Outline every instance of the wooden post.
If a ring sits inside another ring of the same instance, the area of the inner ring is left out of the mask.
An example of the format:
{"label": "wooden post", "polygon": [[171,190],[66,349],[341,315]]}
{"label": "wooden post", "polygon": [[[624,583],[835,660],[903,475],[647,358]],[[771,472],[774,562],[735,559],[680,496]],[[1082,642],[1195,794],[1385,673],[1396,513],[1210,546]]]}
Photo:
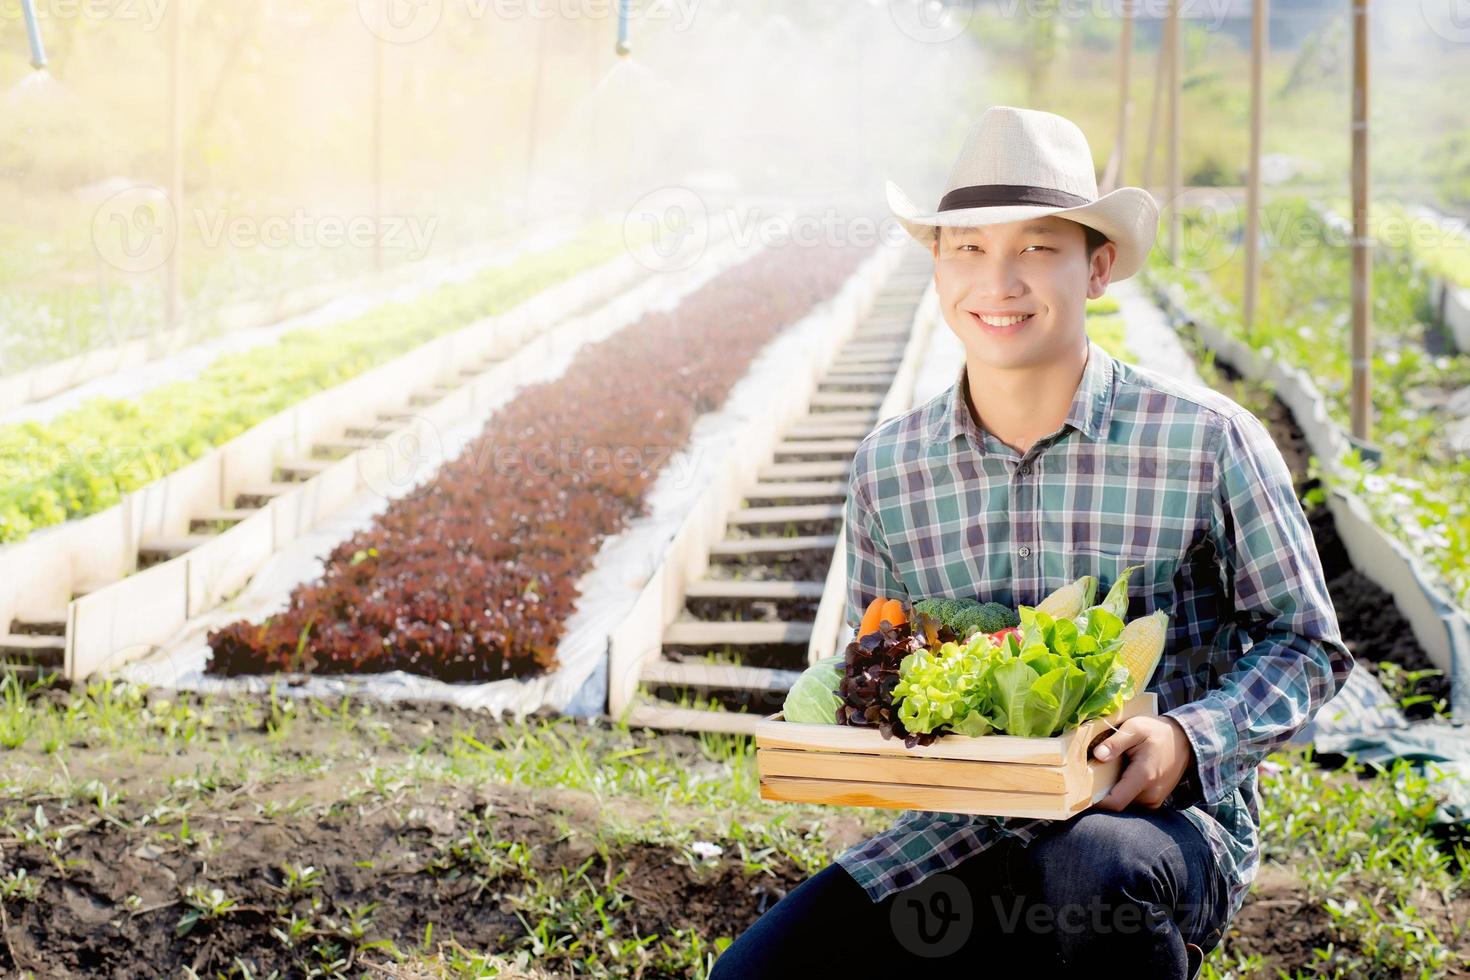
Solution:
{"label": "wooden post", "polygon": [[1156,52],[1156,66],[1148,130],[1146,141],[1141,184],[1146,189],[1152,189],[1154,154],[1158,139],[1159,120],[1162,103],[1163,90],[1168,81],[1168,52],[1165,38],[1161,35]]}
{"label": "wooden post", "polygon": [[521,225],[526,227],[530,223],[532,183],[534,176],[535,155],[538,138],[538,131],[542,84],[546,56],[547,34],[547,18],[543,17],[540,21],[538,32],[536,64],[528,123],[521,214]]}
{"label": "wooden post", "polygon": [[1120,90],[1117,135],[1112,156],[1104,175],[1102,193],[1109,193],[1122,183],[1122,176],[1126,173],[1128,128],[1133,107],[1131,96],[1131,62],[1134,26],[1133,21],[1133,2],[1125,0],[1121,8],[1123,18],[1119,60],[1119,84]]}
{"label": "wooden post", "polygon": [[1182,218],[1181,207],[1180,142],[1181,138],[1180,109],[1181,35],[1178,0],[1169,0],[1167,30],[1169,54],[1168,104],[1169,120],[1168,173],[1170,212],[1168,235],[1168,253],[1171,263],[1178,265]]}
{"label": "wooden post", "polygon": [[[169,203],[172,209],[175,235],[167,266],[165,319],[168,337],[176,337],[182,315],[182,268],[186,226],[182,176],[183,160],[183,34],[184,2],[172,4],[170,20],[170,167]],[[149,356],[156,353],[150,344]]]}
{"label": "wooden post", "polygon": [[1243,315],[1247,336],[1252,336],[1257,303],[1260,260],[1258,245],[1260,222],[1260,176],[1263,117],[1263,69],[1268,45],[1269,5],[1268,0],[1254,0],[1252,31],[1250,143],[1246,206],[1245,275]]}
{"label": "wooden post", "polygon": [[1351,423],[1353,436],[1364,441],[1370,439],[1372,426],[1371,383],[1371,350],[1372,346],[1371,287],[1372,254],[1368,237],[1369,197],[1369,168],[1368,115],[1369,75],[1368,0],[1352,0],[1353,22],[1352,175],[1353,216],[1352,263],[1352,358]]}

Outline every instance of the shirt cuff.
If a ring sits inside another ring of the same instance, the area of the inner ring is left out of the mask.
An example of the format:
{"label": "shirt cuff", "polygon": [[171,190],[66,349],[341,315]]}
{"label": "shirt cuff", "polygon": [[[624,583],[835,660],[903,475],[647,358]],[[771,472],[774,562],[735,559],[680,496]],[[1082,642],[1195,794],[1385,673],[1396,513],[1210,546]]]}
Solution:
{"label": "shirt cuff", "polygon": [[1233,732],[1222,728],[1218,709],[1204,699],[1185,704],[1164,712],[1163,716],[1173,718],[1181,726],[1193,750],[1194,762],[1185,778],[1191,780],[1189,800],[1211,806],[1220,803],[1235,785],[1222,770],[1228,763],[1227,751]]}

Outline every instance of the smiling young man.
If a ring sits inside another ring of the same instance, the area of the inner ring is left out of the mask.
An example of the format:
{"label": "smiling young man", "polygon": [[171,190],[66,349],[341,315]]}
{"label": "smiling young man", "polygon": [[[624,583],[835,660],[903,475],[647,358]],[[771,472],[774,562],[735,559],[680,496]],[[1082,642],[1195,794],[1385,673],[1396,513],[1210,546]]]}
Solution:
{"label": "smiling young man", "polygon": [[714,977],[879,976],[892,969],[945,963],[1155,978],[1193,977],[1242,904],[1259,863],[1257,765],[1296,733],[1344,683],[1355,662],[1342,643],[1315,546],[1280,453],[1257,418],[1222,395],[1119,362],[1087,339],[1085,302],[1140,269],[1157,233],[1158,207],[1146,190],[1124,187],[1098,198],[1091,154],[1081,130],[1060,115],[1001,106],[987,110],[969,135],[937,212],[923,215],[891,184],[890,204],[903,227],[933,253],[939,308],[966,351],[955,385],[925,404],[878,427],[860,444],[851,473],[846,519],[850,626],[873,597],[969,597],[1033,606],[1051,590],[1082,575],[1095,575],[1105,591],[1128,566],[1142,566],[1130,581],[1130,618],[1164,608],[1171,618],[1165,654],[1147,689],[1159,695],[1160,716],[1129,718],[1093,752],[1124,756],[1119,782],[1099,804],[1066,822],[907,811],[891,828],[849,848],[765,913],[717,962]]}

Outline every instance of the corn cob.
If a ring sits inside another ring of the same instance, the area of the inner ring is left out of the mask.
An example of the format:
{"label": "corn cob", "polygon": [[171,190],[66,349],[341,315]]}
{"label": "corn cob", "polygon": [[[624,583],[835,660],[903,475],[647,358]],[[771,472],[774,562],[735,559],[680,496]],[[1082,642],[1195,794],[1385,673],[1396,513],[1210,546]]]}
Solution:
{"label": "corn cob", "polygon": [[1168,619],[1168,615],[1161,610],[1148,616],[1140,617],[1126,624],[1120,637],[1121,645],[1119,652],[1120,662],[1127,667],[1134,680],[1134,695],[1144,692],[1161,658],[1164,648]]}
{"label": "corn cob", "polygon": [[1090,605],[1094,597],[1098,583],[1096,577],[1088,575],[1056,590],[1043,599],[1035,608],[1037,612],[1045,613],[1058,620],[1074,618]]}

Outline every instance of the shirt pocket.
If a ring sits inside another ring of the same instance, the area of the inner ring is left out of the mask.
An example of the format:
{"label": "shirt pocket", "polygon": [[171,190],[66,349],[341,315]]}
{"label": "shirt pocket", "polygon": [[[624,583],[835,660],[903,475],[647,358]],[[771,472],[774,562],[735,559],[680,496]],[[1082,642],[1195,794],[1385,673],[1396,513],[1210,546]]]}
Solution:
{"label": "shirt pocket", "polygon": [[1127,621],[1160,610],[1171,611],[1174,604],[1175,584],[1182,556],[1154,553],[1117,554],[1108,552],[1077,550],[1069,554],[1070,574],[1073,580],[1086,575],[1094,576],[1098,582],[1095,601],[1101,601],[1126,568],[1136,565],[1141,566],[1130,576],[1128,584],[1129,603]]}

